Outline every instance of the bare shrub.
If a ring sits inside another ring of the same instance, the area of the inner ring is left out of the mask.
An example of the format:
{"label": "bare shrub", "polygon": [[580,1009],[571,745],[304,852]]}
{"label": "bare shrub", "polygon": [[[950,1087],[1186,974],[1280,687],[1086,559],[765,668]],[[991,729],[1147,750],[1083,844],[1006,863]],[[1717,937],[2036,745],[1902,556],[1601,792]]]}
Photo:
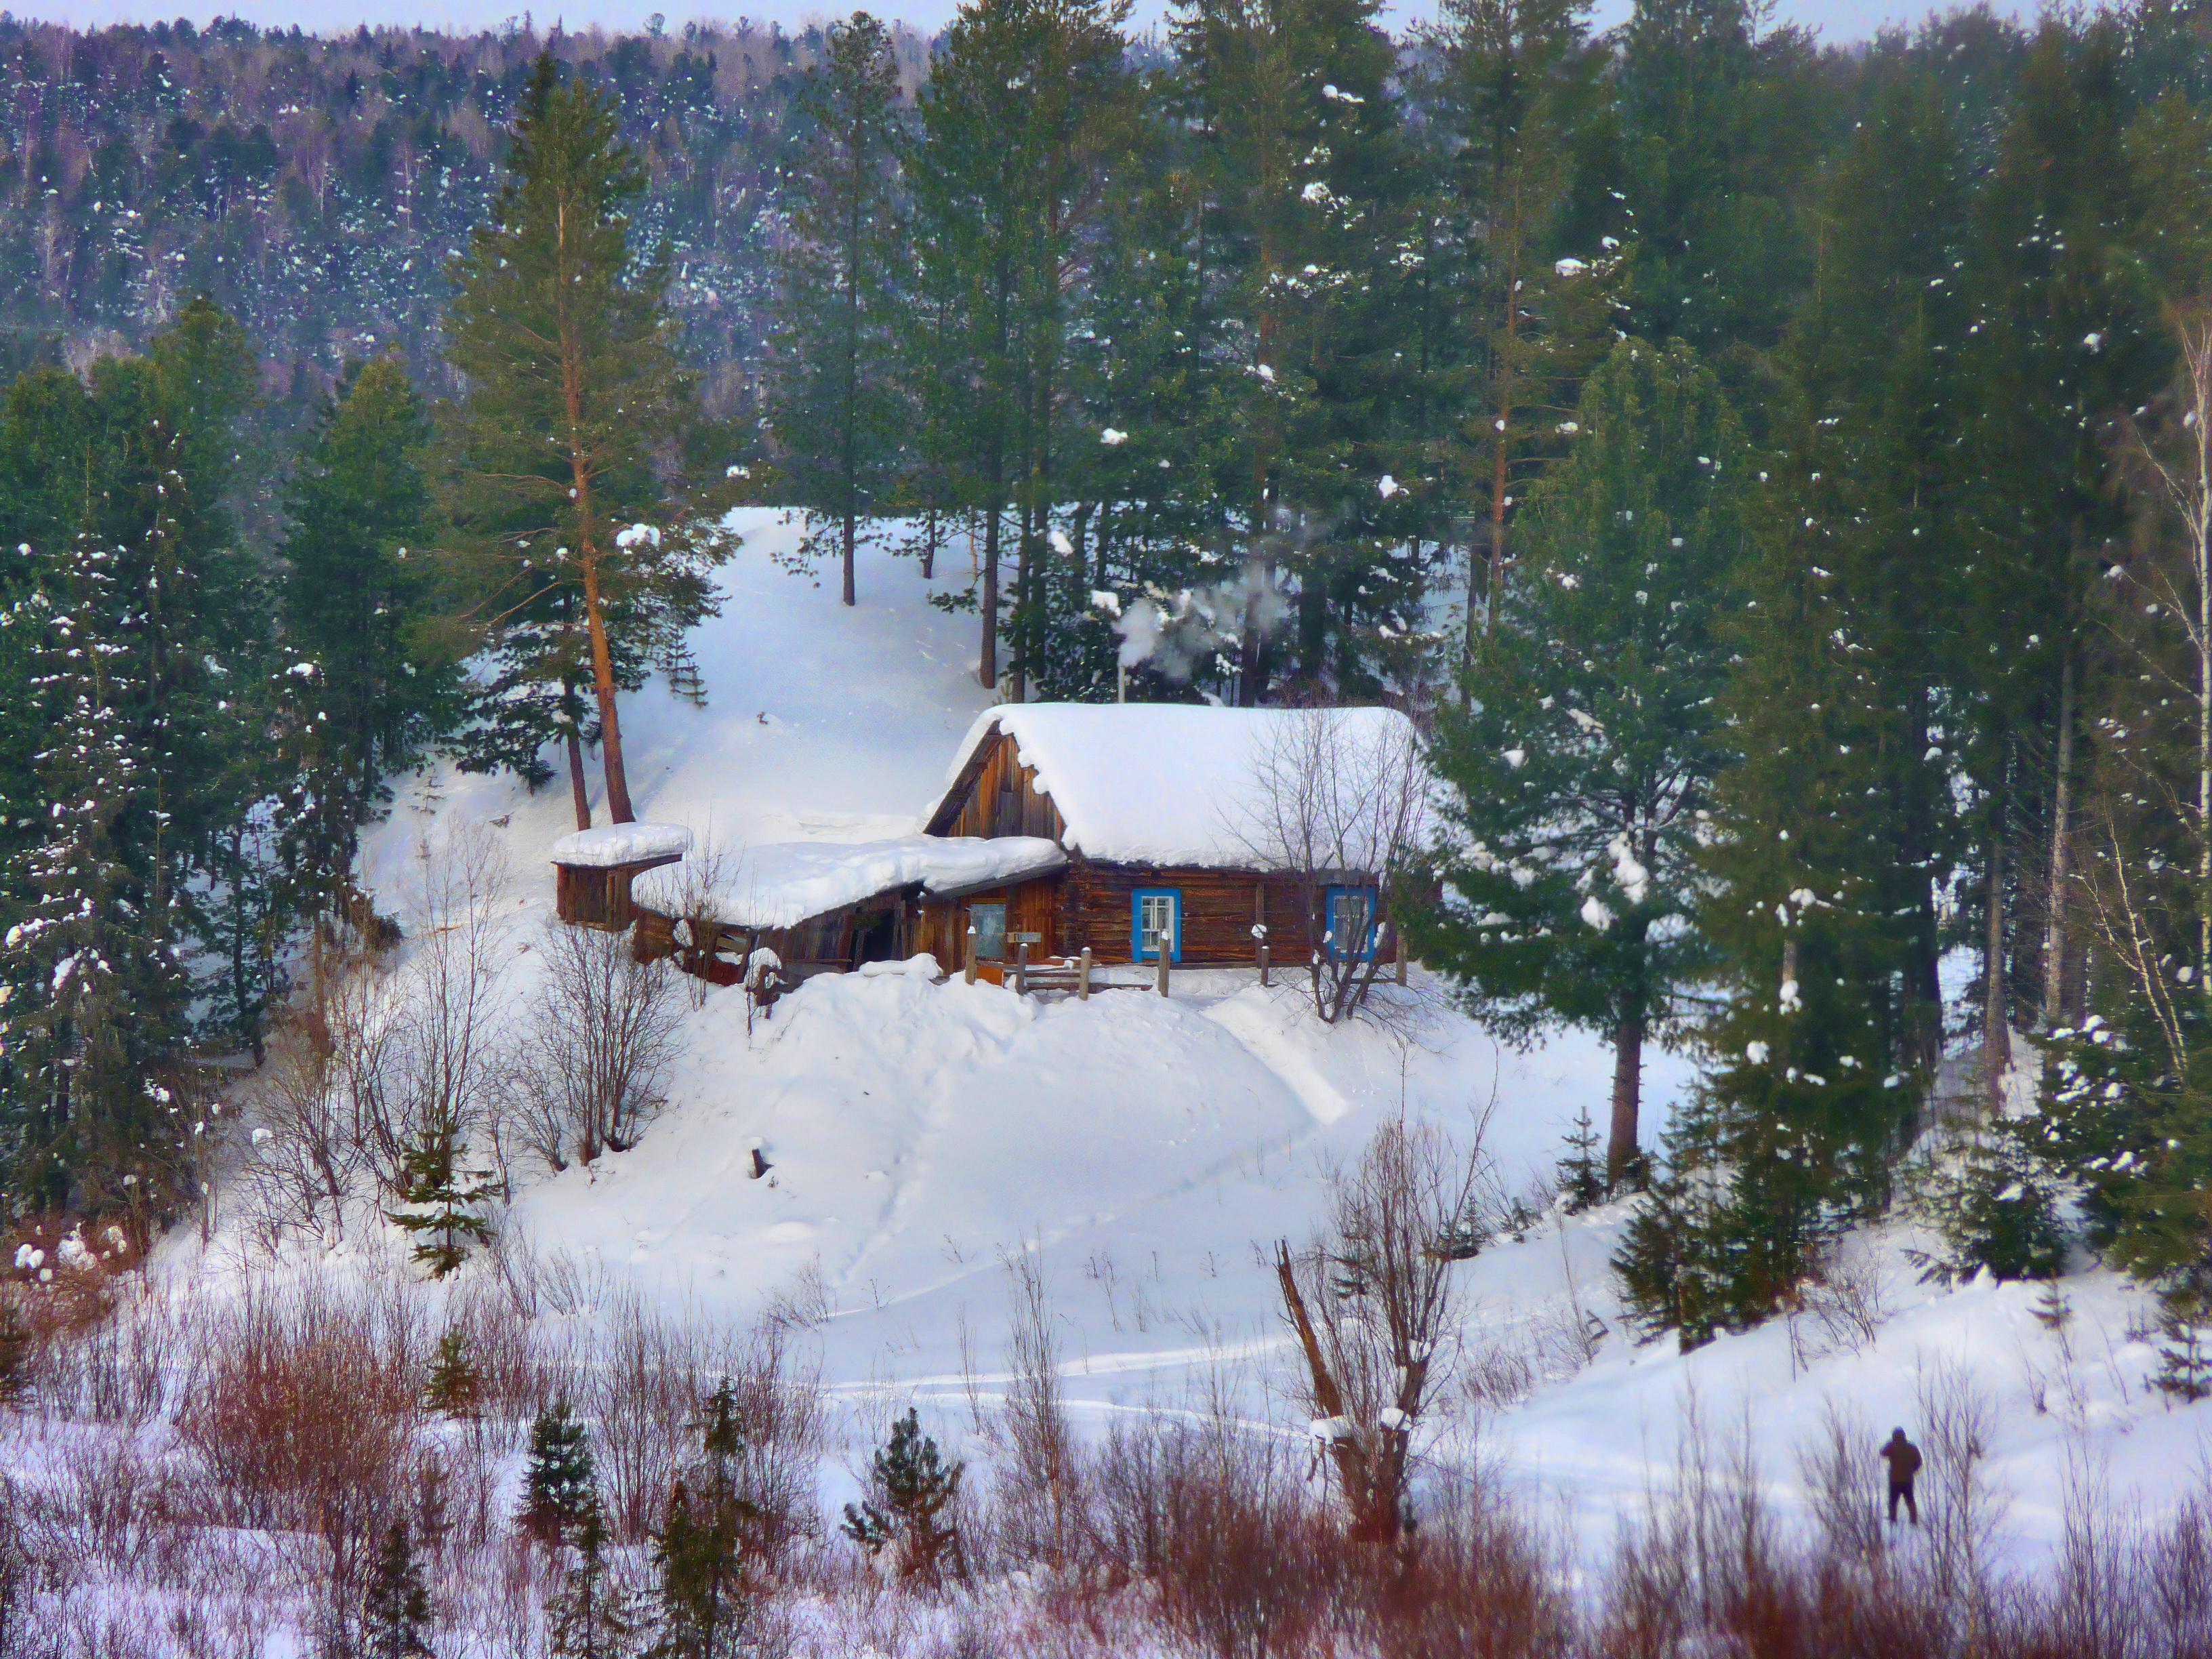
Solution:
{"label": "bare shrub", "polygon": [[1058,1344],[1054,1314],[1037,1252],[1025,1249],[1005,1255],[1012,1318],[1006,1359],[1011,1376],[996,1437],[1006,1459],[994,1486],[1003,1539],[1021,1561],[1041,1561],[1055,1567],[1066,1563],[1079,1517],[1079,1452],[1066,1416],[1058,1370]]}
{"label": "bare shrub", "polygon": [[605,1151],[627,1151],[661,1101],[661,1088],[677,1053],[676,1035],[683,1018],[675,972],[666,958],[637,961],[625,936],[551,923],[541,940],[546,978],[508,1085],[523,1141],[555,1172],[566,1168],[570,1158],[589,1165]]}
{"label": "bare shrub", "polygon": [[1875,1554],[1881,1547],[1881,1523],[1875,1458],[1869,1449],[1880,1443],[1875,1432],[1856,1412],[1830,1400],[1824,1402],[1818,1439],[1799,1450],[1799,1467],[1810,1508],[1826,1553],[1841,1559],[1863,1559]]}
{"label": "bare shrub", "polygon": [[1888,1277],[1877,1252],[1846,1238],[1822,1256],[1802,1288],[1802,1311],[1811,1318],[1831,1351],[1840,1349],[1856,1354],[1875,1341],[1890,1316]]}
{"label": "bare shrub", "polygon": [[1418,737],[1410,723],[1382,711],[1318,708],[1279,714],[1269,725],[1267,742],[1255,761],[1249,822],[1232,827],[1262,867],[1289,874],[1297,884],[1311,936],[1307,976],[1316,1014],[1329,1023],[1369,1009],[1378,975],[1395,950],[1407,860],[1420,848],[1426,833],[1429,775]]}
{"label": "bare shrub", "polygon": [[499,1058],[493,1045],[499,989],[499,950],[507,929],[499,902],[507,890],[507,872],[502,847],[483,825],[457,829],[442,842],[421,841],[410,866],[405,897],[416,930],[403,964],[377,991],[350,1043],[338,1050],[347,1067],[347,1085],[359,1119],[362,1145],[381,1189],[395,1189],[409,1146],[425,1133],[450,1134],[459,1143],[482,1139],[505,1169],[495,1131]]}
{"label": "bare shrub", "polygon": [[1923,1370],[1916,1380],[1916,1406],[1927,1456],[1919,1486],[1938,1588],[1944,1596],[1972,1603],[1985,1599],[1988,1591],[1987,1566],[1991,1545],[2009,1504],[1991,1485],[1985,1468],[1996,1424],[1996,1403],[1966,1368],[1944,1361]]}
{"label": "bare shrub", "polygon": [[402,1505],[419,1421],[419,1372],[425,1345],[413,1303],[398,1295],[377,1304],[310,1281],[283,1291],[255,1288],[220,1321],[204,1328],[176,1428],[210,1476],[214,1518],[229,1526],[307,1533],[325,1545],[331,1583],[355,1588],[380,1524]]}
{"label": "bare shrub", "polygon": [[1480,1247],[1474,1218],[1485,1212],[1494,1182],[1481,1148],[1484,1120],[1477,1120],[1469,1148],[1462,1154],[1438,1127],[1401,1118],[1382,1125],[1355,1165],[1330,1170],[1328,1222],[1321,1237],[1299,1256],[1279,1243],[1276,1270],[1285,1316],[1305,1364],[1300,1390],[1334,1470],[1356,1533],[1373,1540],[1396,1538],[1407,1517],[1413,1467],[1413,1439],[1448,1371],[1462,1312],[1453,1265]]}

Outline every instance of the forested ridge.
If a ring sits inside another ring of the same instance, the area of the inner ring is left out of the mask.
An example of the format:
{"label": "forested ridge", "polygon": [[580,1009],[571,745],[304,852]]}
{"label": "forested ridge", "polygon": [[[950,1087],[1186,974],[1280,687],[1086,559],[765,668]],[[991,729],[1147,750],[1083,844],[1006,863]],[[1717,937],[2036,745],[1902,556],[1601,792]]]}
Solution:
{"label": "forested ridge", "polygon": [[[1642,1194],[1620,1269],[1647,1326],[1695,1341],[1784,1306],[1850,1222],[1913,1204],[1948,1241],[1930,1273],[2047,1275],[2086,1243],[2166,1288],[2179,1346],[2212,1300],[2212,1122],[2200,1049],[2212,948],[2212,151],[2205,18],[2162,3],[2016,24],[1976,9],[1844,48],[1725,0],[1648,0],[1602,36],[1565,0],[1459,0],[1401,39],[1359,0],[1193,1],[1141,41],[1093,0],[976,0],[929,46],[865,15],[800,36],[695,24],[639,37],[261,34],[238,22],[94,32],[0,22],[9,90],[5,306],[19,368],[0,428],[4,575],[8,1188],[15,1205],[168,1216],[191,1191],[208,1054],[251,1052],[306,965],[378,939],[349,872],[392,773],[436,755],[570,787],[584,823],[587,750],[628,817],[617,700],[658,669],[684,694],[712,695],[684,641],[731,549],[717,515],[740,498],[805,512],[808,568],[837,564],[849,604],[862,538],[967,565],[981,679],[1010,697],[1396,704],[1423,722],[1450,819],[1392,921],[1498,1030],[1595,1029],[1620,1057],[1610,1123],[1569,1158],[1570,1194]],[[1993,1101],[2028,1047],[2056,1055],[2039,1109],[1949,1128],[1945,1158],[1915,1165],[1947,1037]],[[1640,1054],[1654,1041],[1697,1045],[1706,1081],[1661,1146],[1640,1121]],[[453,1170],[458,1128],[430,1123],[409,1157]],[[1946,1005],[1941,965],[1972,955],[1976,986]]]}

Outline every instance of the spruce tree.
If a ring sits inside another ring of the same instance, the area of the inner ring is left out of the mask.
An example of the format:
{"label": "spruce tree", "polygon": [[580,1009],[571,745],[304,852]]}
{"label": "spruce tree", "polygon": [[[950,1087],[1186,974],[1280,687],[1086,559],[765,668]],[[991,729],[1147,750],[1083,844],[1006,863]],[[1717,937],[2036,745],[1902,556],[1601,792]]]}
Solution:
{"label": "spruce tree", "polygon": [[471,1420],[478,1415],[483,1388],[483,1374],[471,1351],[466,1333],[457,1325],[441,1334],[432,1359],[424,1388],[424,1403],[432,1410],[455,1420]]}
{"label": "spruce tree", "polygon": [[611,1575],[605,1556],[605,1529],[602,1508],[595,1499],[587,1502],[574,1527],[575,1562],[567,1570],[561,1589],[549,1601],[546,1612],[550,1651],[564,1659],[630,1659],[641,1623],[630,1595]]}
{"label": "spruce tree", "polygon": [[663,1529],[656,1538],[652,1559],[659,1578],[659,1641],[653,1650],[657,1659],[708,1659],[737,1652],[754,1589],[746,1567],[759,1509],[740,1491],[740,1474],[746,1443],[735,1385],[724,1376],[707,1400],[697,1424],[702,1455],[673,1485]]}
{"label": "spruce tree", "polygon": [[491,1225],[480,1209],[498,1190],[489,1171],[467,1166],[468,1149],[452,1124],[441,1122],[428,1125],[412,1138],[404,1152],[401,1173],[395,1188],[396,1206],[386,1212],[388,1219],[416,1237],[413,1255],[438,1279],[453,1273],[465,1258],[469,1246],[489,1239]]}
{"label": "spruce tree", "polygon": [[563,1396],[543,1409],[533,1423],[519,1522],[525,1529],[542,1542],[560,1542],[598,1509],[596,1476],[586,1426],[575,1418]]}
{"label": "spruce tree", "polygon": [[[285,567],[278,592],[285,643],[315,665],[321,681],[326,787],[339,796],[342,817],[353,823],[367,823],[388,795],[385,777],[413,765],[453,717],[457,690],[452,665],[434,644],[435,564],[428,521],[431,501],[422,458],[429,435],[428,420],[402,365],[386,358],[348,364],[336,391],[320,407],[285,500],[292,530],[280,553]],[[336,861],[340,869],[352,862],[349,841]]]}
{"label": "spruce tree", "polygon": [[[510,138],[507,183],[448,273],[456,289],[447,321],[448,356],[470,388],[451,421],[455,454],[447,504],[456,530],[450,540],[477,593],[471,612],[492,639],[524,617],[536,629],[564,623],[580,648],[596,717],[609,811],[616,823],[633,819],[617,710],[619,638],[641,654],[672,644],[715,605],[707,572],[730,551],[729,538],[711,518],[670,497],[656,474],[656,458],[678,448],[696,404],[677,357],[666,306],[667,261],[634,258],[625,209],[645,186],[640,161],[619,137],[616,106],[580,79],[565,83],[550,51],[534,63]],[[573,649],[548,664],[543,678],[563,682],[575,672]],[[567,614],[545,618],[545,607],[561,600]]]}
{"label": "spruce tree", "polygon": [[143,617],[117,591],[135,562],[88,535],[75,541],[53,573],[56,593],[36,592],[9,611],[9,623],[38,639],[29,692],[47,744],[36,763],[47,807],[42,840],[19,855],[9,884],[30,897],[0,944],[0,971],[11,988],[0,1031],[7,1058],[9,1188],[19,1204],[157,1213],[184,1188],[187,1172],[175,1066],[189,988],[174,957],[175,870],[161,842],[161,798],[144,749],[145,662],[125,618]]}
{"label": "spruce tree", "polygon": [[362,1605],[362,1646],[369,1659],[433,1659],[427,1638],[432,1619],[428,1593],[414,1556],[406,1523],[394,1519],[385,1530]]}
{"label": "spruce tree", "polygon": [[1616,1066],[1607,1152],[1607,1181],[1618,1182],[1638,1158],[1642,1050],[1655,1022],[1669,1017],[1674,990],[1705,965],[1704,939],[1682,924],[1697,898],[1696,859],[1712,781],[1727,754],[1713,708],[1728,666],[1716,629],[1742,558],[1743,441],[1716,381],[1686,345],[1626,342],[1590,377],[1577,408],[1578,447],[1532,501],[1498,626],[1466,675],[1466,706],[1443,718],[1433,756],[1461,847],[1439,869],[1449,901],[1408,929],[1421,956],[1461,981],[1468,1004],[1518,1034],[1558,1018],[1595,1030],[1613,1045]]}
{"label": "spruce tree", "polygon": [[899,384],[891,344],[899,294],[892,267],[897,251],[896,179],[902,139],[898,70],[890,30],[866,12],[826,31],[826,53],[799,91],[798,117],[811,128],[786,191],[786,238],[777,257],[777,371],[771,384],[768,419],[785,453],[782,461],[795,500],[838,527],[843,604],[855,604],[854,562],[859,520],[881,513],[898,439]]}

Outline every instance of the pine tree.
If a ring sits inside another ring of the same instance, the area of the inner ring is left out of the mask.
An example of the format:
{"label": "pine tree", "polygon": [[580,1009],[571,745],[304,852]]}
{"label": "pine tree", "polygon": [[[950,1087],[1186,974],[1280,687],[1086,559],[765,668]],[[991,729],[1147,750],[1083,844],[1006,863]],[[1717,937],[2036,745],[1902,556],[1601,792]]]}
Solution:
{"label": "pine tree", "polygon": [[395,1519],[386,1528],[364,1598],[362,1618],[363,1651],[372,1659],[433,1659],[426,1638],[432,1620],[428,1593],[412,1551],[406,1523]]}
{"label": "pine tree", "polygon": [[1469,538],[1465,658],[1474,651],[1504,586],[1514,503],[1529,499],[1531,483],[1570,449],[1580,378],[1612,339],[1613,299],[1620,277],[1619,258],[1602,244],[1564,245],[1577,140],[1598,112],[1596,78],[1603,55],[1590,49],[1582,12],[1565,0],[1454,0],[1441,9],[1433,33],[1431,105],[1455,143],[1439,166],[1453,225],[1468,242],[1457,300],[1477,350],[1457,376],[1468,387],[1452,448],[1455,497],[1476,512],[1483,527]]}
{"label": "pine tree", "polygon": [[1712,781],[1726,757],[1712,704],[1726,676],[1726,655],[1715,631],[1742,556],[1742,441],[1717,383],[1687,346],[1623,343],[1590,377],[1578,406],[1579,446],[1532,503],[1498,629],[1468,672],[1466,706],[1443,719],[1433,758],[1467,850],[1440,872],[1452,900],[1408,928],[1421,957],[1458,978],[1470,1003],[1511,1030],[1531,1031],[1550,1018],[1594,1028],[1613,1042],[1617,1063],[1607,1156],[1607,1181],[1618,1183],[1638,1158],[1642,1050],[1653,1023],[1668,1016],[1674,988],[1705,966],[1705,941],[1680,924],[1697,896],[1696,857]]}
{"label": "pine tree", "polygon": [[455,1420],[471,1420],[478,1414],[483,1387],[482,1371],[471,1352],[465,1331],[456,1326],[442,1334],[434,1352],[424,1388],[424,1402],[430,1409]]}
{"label": "pine tree", "polygon": [[[1102,0],[970,0],[945,32],[916,107],[920,138],[906,173],[912,201],[915,299],[903,331],[928,390],[921,427],[942,449],[925,459],[947,479],[955,501],[981,514],[979,682],[1000,684],[1001,631],[1012,633],[1012,693],[1023,696],[1027,661],[1036,655],[1041,575],[1052,552],[1050,514],[1060,497],[1058,477],[1079,280],[1111,161],[1127,149],[1134,93],[1114,9]],[[1017,562],[1012,608],[1002,592],[1003,534],[1010,511],[1017,519]]]}
{"label": "pine tree", "polygon": [[894,1425],[889,1443],[875,1454],[872,1463],[874,1498],[846,1505],[841,1529],[873,1557],[892,1547],[899,1576],[936,1583],[947,1564],[958,1561],[958,1534],[946,1513],[957,1501],[963,1465],[944,1461],[933,1439],[921,1434],[917,1413],[912,1409]]}
{"label": "pine tree", "polygon": [[386,1212],[387,1219],[416,1237],[415,1258],[428,1267],[434,1278],[444,1278],[462,1264],[470,1245],[489,1238],[490,1224],[479,1210],[497,1191],[490,1172],[466,1166],[468,1149],[451,1124],[433,1123],[414,1136],[404,1152],[401,1174],[395,1188],[397,1206]]}
{"label": "pine tree", "polygon": [[524,1528],[543,1542],[559,1542],[598,1509],[596,1476],[586,1427],[573,1415],[566,1398],[557,1398],[534,1419],[524,1486],[524,1504],[518,1518]]}
{"label": "pine tree", "polygon": [[811,128],[787,189],[785,240],[777,258],[779,369],[770,386],[769,421],[787,453],[781,462],[797,500],[839,527],[844,604],[855,604],[854,562],[859,520],[877,515],[884,504],[900,423],[894,354],[896,161],[903,140],[897,65],[889,30],[864,11],[826,32],[826,54],[799,91],[798,114]]}
{"label": "pine tree", "polygon": [[[612,821],[633,819],[617,710],[618,638],[641,655],[674,638],[715,608],[707,572],[731,550],[728,537],[710,517],[670,500],[655,472],[656,454],[677,447],[696,410],[688,379],[675,358],[665,297],[666,259],[633,260],[625,207],[645,185],[638,159],[619,139],[615,106],[583,80],[561,84],[560,67],[549,52],[535,62],[510,139],[508,182],[448,274],[456,289],[447,323],[450,359],[471,388],[453,423],[456,471],[447,495],[456,549],[480,593],[474,612],[495,638],[517,617],[545,628],[545,605],[565,600],[570,635],[584,647]],[[575,666],[557,653],[543,677],[566,684]]]}

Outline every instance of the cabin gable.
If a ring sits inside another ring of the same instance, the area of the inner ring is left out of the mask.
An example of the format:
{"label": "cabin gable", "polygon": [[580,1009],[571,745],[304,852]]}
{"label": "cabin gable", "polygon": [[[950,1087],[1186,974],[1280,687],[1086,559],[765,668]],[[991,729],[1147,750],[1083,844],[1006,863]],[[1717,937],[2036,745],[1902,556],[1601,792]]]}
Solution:
{"label": "cabin gable", "polygon": [[1036,769],[1021,764],[1017,740],[1005,732],[994,732],[988,740],[979,744],[928,821],[925,832],[933,836],[993,838],[1014,836],[1030,836],[1063,842],[1066,825],[1049,796],[1037,789]]}

